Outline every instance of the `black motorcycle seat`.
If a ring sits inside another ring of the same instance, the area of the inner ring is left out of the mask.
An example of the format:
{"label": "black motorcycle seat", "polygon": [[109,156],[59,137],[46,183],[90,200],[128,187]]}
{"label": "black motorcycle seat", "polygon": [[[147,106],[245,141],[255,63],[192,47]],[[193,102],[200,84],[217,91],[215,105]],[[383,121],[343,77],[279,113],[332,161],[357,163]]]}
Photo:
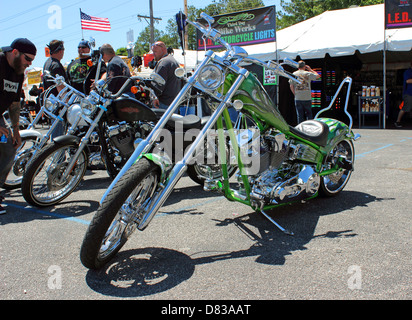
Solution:
{"label": "black motorcycle seat", "polygon": [[295,134],[305,139],[317,144],[321,146],[325,146],[326,145],[329,132],[329,127],[323,122],[315,120],[307,120],[302,122],[295,127],[290,127],[290,130]]}
{"label": "black motorcycle seat", "polygon": [[[182,116],[177,114],[173,114],[166,125],[171,126],[176,129],[176,124],[178,123],[183,126],[184,131],[185,130],[195,128],[201,128],[201,118],[195,115],[190,115]],[[152,108],[152,111],[158,116],[159,120],[165,112],[167,110],[161,109]]]}

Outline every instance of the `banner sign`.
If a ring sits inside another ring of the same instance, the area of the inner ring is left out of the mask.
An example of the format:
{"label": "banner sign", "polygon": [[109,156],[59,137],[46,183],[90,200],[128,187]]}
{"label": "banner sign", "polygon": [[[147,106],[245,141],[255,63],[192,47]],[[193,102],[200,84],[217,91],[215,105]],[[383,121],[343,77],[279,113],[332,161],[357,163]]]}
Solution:
{"label": "banner sign", "polygon": [[263,81],[263,85],[278,85],[278,75],[273,70],[264,68],[263,72],[264,74]]}
{"label": "banner sign", "polygon": [[35,71],[29,72],[27,73],[28,85],[31,85],[39,83],[42,81],[41,78],[42,71],[38,70],[40,71]]}
{"label": "banner sign", "polygon": [[[223,40],[232,45],[242,46],[268,42],[272,42],[276,41],[276,11],[275,6],[270,6],[268,7],[254,9],[222,15],[215,16],[213,17],[215,21],[212,25],[212,27],[220,32]],[[216,43],[210,39],[203,39],[199,30],[197,30],[197,50],[204,50],[206,45],[206,49],[217,49],[223,47],[218,43]],[[206,26],[207,26],[207,22],[202,19],[197,21]]]}
{"label": "banner sign", "polygon": [[385,29],[393,28],[397,28],[412,27],[412,0],[385,0]]}

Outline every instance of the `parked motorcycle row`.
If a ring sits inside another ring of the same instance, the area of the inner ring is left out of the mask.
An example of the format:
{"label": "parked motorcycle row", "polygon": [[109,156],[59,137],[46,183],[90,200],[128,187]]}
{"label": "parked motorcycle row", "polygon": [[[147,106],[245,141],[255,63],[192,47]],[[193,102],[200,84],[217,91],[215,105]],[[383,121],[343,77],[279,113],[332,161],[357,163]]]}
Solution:
{"label": "parked motorcycle row", "polygon": [[[116,94],[107,90],[108,81],[97,80],[95,87],[87,96],[73,88],[58,76],[53,79],[56,85],[65,85],[57,96],[46,94],[40,111],[27,129],[21,131],[22,143],[6,183],[8,189],[21,187],[23,196],[29,204],[39,207],[55,205],[70,196],[82,180],[87,169],[94,166],[102,166],[112,179],[85,234],[80,252],[80,260],[85,267],[93,269],[101,268],[114,257],[134,231],[144,231],[165,202],[179,180],[185,173],[206,190],[220,193],[230,201],[236,201],[263,215],[284,233],[293,234],[277,223],[267,212],[284,204],[313,198],[319,195],[336,196],[344,189],[354,169],[355,152],[353,142],[361,136],[352,133],[352,119],[347,110],[351,79],[344,79],[329,106],[318,113],[313,120],[307,120],[294,127],[288,125],[259,81],[243,67],[247,64],[257,64],[293,81],[300,82],[293,75],[285,71],[282,64],[272,61],[266,62],[250,57],[244,48],[232,46],[224,41],[218,31],[212,28],[213,19],[202,12],[201,17],[209,24],[205,27],[197,22],[186,21],[210,39],[224,46],[226,50],[217,54],[210,50],[191,76],[187,77],[184,70],[177,69],[176,74],[186,84],[167,110],[151,109],[149,101],[140,101],[122,93],[131,82],[139,90],[151,92],[154,83],[162,84],[165,80],[156,74],[146,77],[135,76],[128,79]],[[331,108],[339,93],[346,86],[347,91],[345,109],[349,124],[333,119],[319,117],[323,112]],[[193,101],[202,101],[210,110],[211,116],[201,118],[196,115],[181,116],[176,113],[179,107]],[[45,135],[34,129],[36,124],[44,113],[53,121]],[[234,108],[238,115],[236,121],[231,119],[228,108]],[[52,136],[57,128],[63,128],[63,134]],[[283,62],[295,66],[291,60]]]}

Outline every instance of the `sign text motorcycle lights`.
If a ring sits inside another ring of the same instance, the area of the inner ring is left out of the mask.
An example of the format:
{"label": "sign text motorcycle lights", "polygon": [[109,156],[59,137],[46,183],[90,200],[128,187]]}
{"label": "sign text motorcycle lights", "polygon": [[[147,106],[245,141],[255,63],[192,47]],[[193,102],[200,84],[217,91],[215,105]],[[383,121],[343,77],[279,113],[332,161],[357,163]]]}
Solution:
{"label": "sign text motorcycle lights", "polygon": [[[217,16],[214,17],[215,21],[211,26],[215,29],[222,35],[222,39],[232,45],[237,45],[239,46],[276,41],[276,13],[275,6],[271,6],[261,8]],[[206,49],[217,49],[222,47],[220,44],[210,39],[203,39],[199,30],[197,30],[197,50],[204,50],[206,44]],[[203,19],[198,21],[204,25],[207,25]]]}

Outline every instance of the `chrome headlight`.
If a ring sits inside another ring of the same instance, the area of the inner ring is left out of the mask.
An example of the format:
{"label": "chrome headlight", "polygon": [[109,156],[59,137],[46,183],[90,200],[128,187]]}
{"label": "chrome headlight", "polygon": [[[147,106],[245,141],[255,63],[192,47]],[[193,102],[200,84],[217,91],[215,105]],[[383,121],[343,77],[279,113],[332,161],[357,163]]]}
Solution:
{"label": "chrome headlight", "polygon": [[96,105],[93,102],[86,98],[85,98],[80,101],[80,106],[84,115],[89,116],[93,114],[96,109]]}
{"label": "chrome headlight", "polygon": [[224,79],[223,72],[218,66],[211,64],[203,66],[199,72],[199,76],[197,80],[198,80],[201,85],[202,86],[206,89],[213,90],[215,90],[223,83]]}
{"label": "chrome headlight", "polygon": [[[72,125],[73,125],[77,119],[77,118],[81,116],[82,110],[79,104],[74,104],[70,106],[67,112],[67,119],[71,126]],[[78,124],[80,126],[85,126],[89,124],[82,118],[81,118]]]}
{"label": "chrome headlight", "polygon": [[44,102],[44,106],[49,112],[53,112],[57,106],[58,104],[58,100],[52,95],[50,95],[50,96],[46,98]]}

